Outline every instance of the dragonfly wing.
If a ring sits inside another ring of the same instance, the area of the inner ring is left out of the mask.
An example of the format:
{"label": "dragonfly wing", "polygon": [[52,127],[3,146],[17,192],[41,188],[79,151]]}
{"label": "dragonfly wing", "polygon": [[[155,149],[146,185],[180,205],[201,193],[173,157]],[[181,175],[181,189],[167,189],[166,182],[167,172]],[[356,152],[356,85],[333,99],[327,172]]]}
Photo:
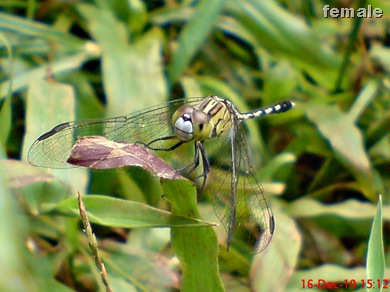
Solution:
{"label": "dragonfly wing", "polygon": [[272,238],[274,227],[274,218],[271,210],[264,196],[262,188],[251,171],[250,156],[243,130],[239,122],[236,120],[228,136],[219,138],[217,144],[214,140],[210,148],[215,147],[218,151],[215,158],[211,152],[210,164],[212,169],[207,179],[206,191],[210,192],[213,196],[213,204],[215,213],[222,223],[228,235],[227,244],[229,248],[234,234],[243,234],[247,241],[251,242],[253,246],[252,252],[258,253],[265,249]]}
{"label": "dragonfly wing", "polygon": [[275,227],[275,220],[271,209],[264,195],[264,192],[261,185],[257,180],[252,172],[253,166],[250,161],[250,155],[243,129],[235,136],[234,158],[240,173],[237,185],[237,231],[244,229],[248,230],[248,240],[254,242],[253,253],[259,253],[263,251],[271,241]]}
{"label": "dragonfly wing", "polygon": [[[138,143],[145,144],[157,139],[173,135],[171,123],[172,115],[177,108],[184,104],[188,104],[196,106],[203,98],[196,98],[194,99],[187,99],[176,100],[141,111],[132,113],[126,116],[104,119],[91,120],[67,122],[59,125],[41,136],[34,142],[29,151],[28,155],[28,159],[30,163],[37,166],[53,168],[70,168],[76,167],[66,162],[77,139],[81,137],[97,135],[103,136],[112,141],[117,142]],[[160,146],[158,142],[153,145],[156,149]],[[161,148],[166,147],[162,140],[161,142]]]}

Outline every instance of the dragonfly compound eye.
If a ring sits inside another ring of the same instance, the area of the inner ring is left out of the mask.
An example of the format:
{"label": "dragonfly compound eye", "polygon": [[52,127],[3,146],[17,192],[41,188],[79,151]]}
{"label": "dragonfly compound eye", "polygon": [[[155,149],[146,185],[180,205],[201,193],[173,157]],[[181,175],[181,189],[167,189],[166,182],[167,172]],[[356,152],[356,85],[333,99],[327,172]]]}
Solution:
{"label": "dragonfly compound eye", "polygon": [[195,110],[192,114],[193,129],[194,129],[193,137],[195,141],[203,141],[208,138],[211,137],[212,127],[213,129],[211,122],[210,124],[210,119],[208,115],[204,112],[200,110]]}
{"label": "dragonfly compound eye", "polygon": [[182,106],[176,110],[172,117],[172,123],[174,126],[174,131],[177,138],[183,142],[187,142],[193,139],[194,133],[193,125],[192,114],[196,109],[194,107],[190,106]]}

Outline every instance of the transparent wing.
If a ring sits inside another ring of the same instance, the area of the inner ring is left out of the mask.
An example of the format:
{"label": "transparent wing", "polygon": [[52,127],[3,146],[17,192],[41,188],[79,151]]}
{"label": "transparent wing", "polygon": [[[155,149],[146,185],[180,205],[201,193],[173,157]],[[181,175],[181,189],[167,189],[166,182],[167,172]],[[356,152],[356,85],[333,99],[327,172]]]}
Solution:
{"label": "transparent wing", "polygon": [[[91,120],[67,122],[59,125],[39,137],[31,146],[28,155],[28,159],[30,163],[37,166],[53,168],[71,168],[76,166],[66,163],[71,152],[76,140],[81,137],[87,136],[98,135],[103,136],[112,141],[119,142],[141,143],[146,144],[154,140],[174,135],[171,123],[172,115],[177,108],[184,104],[189,104],[195,106],[205,98],[193,98],[176,100],[144,110],[132,113],[126,116],[120,116],[114,118]],[[157,142],[152,146],[162,148],[168,148],[179,141],[172,139],[166,141],[162,140]]]}
{"label": "transparent wing", "polygon": [[232,120],[232,130],[226,138],[220,137],[218,144],[214,143],[213,148],[218,149],[215,158],[212,153],[210,161],[212,169],[207,179],[206,191],[210,192],[213,196],[213,204],[215,213],[222,223],[225,228],[228,235],[227,244],[229,246],[234,235],[240,235],[253,245],[252,252],[259,253],[264,250],[271,240],[274,232],[274,217],[265,197],[261,186],[256,179],[251,171],[250,156],[242,126],[237,120]]}

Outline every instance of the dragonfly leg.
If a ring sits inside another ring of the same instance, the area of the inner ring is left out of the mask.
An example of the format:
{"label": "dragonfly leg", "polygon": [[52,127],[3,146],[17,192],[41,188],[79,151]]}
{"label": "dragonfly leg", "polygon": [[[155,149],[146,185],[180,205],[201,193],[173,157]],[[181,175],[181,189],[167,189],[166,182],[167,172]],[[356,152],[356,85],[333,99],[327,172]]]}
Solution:
{"label": "dragonfly leg", "polygon": [[202,178],[203,176],[203,181],[199,193],[202,194],[206,182],[207,174],[209,173],[210,169],[210,165],[206,155],[206,153],[202,142],[196,140],[195,145],[195,152],[194,159],[192,162],[185,166],[176,170],[180,172],[189,168],[190,168],[187,175],[191,173],[193,171],[199,166],[200,162],[200,158],[202,159],[203,169],[203,173],[196,177],[196,179]]}
{"label": "dragonfly leg", "polygon": [[208,173],[210,172],[210,164],[208,159],[207,158],[206,152],[202,142],[198,142],[197,145],[197,153],[198,151],[201,155],[203,167],[203,173],[196,178],[200,178],[203,177],[203,180],[202,185],[200,190],[200,194],[203,193],[204,188],[206,183]]}
{"label": "dragonfly leg", "polygon": [[[192,172],[199,166],[200,162],[200,158],[202,159],[203,169],[203,173],[196,177],[196,179],[203,178],[203,181],[200,190],[200,195],[203,191],[206,183],[207,175],[210,170],[210,165],[206,155],[206,152],[202,141],[195,141],[195,153],[193,161],[187,165],[176,170],[177,172],[181,172],[185,170],[190,168],[188,175]],[[181,146],[185,142],[180,141],[173,145],[167,148],[153,147],[151,145],[159,141],[171,140],[172,139],[177,139],[177,136],[168,136],[153,140],[148,143],[136,142],[136,144],[140,144],[149,149],[155,151],[171,151]]]}
{"label": "dragonfly leg", "polygon": [[142,141],[138,141],[134,144],[139,144],[151,150],[156,151],[170,151],[174,150],[183,144],[185,142],[180,141],[175,144],[171,146],[166,148],[156,147],[150,146],[153,144],[157,142],[162,141],[176,139],[178,138],[175,136],[166,136],[168,137],[164,137],[153,140],[148,143],[140,142]]}
{"label": "dragonfly leg", "polygon": [[176,170],[180,172],[181,172],[189,168],[192,168],[188,171],[188,175],[189,174],[196,169],[199,165],[199,160],[200,162],[199,155],[199,150],[197,144],[199,142],[195,142],[194,148],[195,146],[195,151],[194,160],[188,164]]}

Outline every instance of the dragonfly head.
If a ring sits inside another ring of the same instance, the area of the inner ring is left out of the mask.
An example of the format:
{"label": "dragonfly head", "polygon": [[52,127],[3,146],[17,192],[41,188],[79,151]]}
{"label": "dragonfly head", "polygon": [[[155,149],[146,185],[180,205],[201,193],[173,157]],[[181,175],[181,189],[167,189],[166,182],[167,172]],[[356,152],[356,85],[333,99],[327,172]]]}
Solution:
{"label": "dragonfly head", "polygon": [[187,142],[193,140],[198,141],[202,141],[211,136],[212,126],[209,118],[207,114],[200,110],[198,110],[192,106],[185,105],[176,110],[176,111],[172,117],[172,123],[174,127],[175,134],[180,141]]}

